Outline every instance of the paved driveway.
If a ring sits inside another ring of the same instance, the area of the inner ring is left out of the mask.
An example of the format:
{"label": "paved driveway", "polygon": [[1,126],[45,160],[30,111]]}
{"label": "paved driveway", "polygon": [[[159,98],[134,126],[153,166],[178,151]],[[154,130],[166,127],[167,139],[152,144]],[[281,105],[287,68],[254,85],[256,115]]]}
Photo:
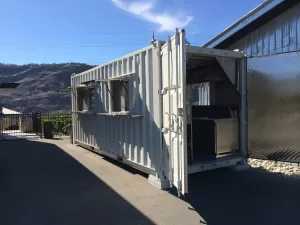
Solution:
{"label": "paved driveway", "polygon": [[71,146],[67,140],[35,141],[21,141],[0,142],[0,224],[9,225],[60,225],[127,224],[206,224],[257,224],[299,224],[300,183],[285,177],[277,176],[258,169],[236,172],[229,170],[219,170],[193,175],[189,177],[190,194],[187,199],[180,199],[170,192],[159,190],[148,184],[147,180],[144,175],[132,169],[114,163],[100,156],[78,147]]}

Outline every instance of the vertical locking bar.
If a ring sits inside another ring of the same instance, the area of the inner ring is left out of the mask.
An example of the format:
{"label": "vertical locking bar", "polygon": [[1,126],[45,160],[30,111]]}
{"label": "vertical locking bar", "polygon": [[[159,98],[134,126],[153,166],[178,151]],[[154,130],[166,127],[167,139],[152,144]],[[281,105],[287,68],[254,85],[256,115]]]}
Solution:
{"label": "vertical locking bar", "polygon": [[[170,156],[169,163],[170,170],[173,174],[173,147],[171,141],[172,143],[171,134],[172,136],[171,127],[171,95],[169,90],[168,92],[168,97],[169,105],[168,119],[169,127],[168,125],[169,133],[169,146]],[[171,39],[169,35],[168,40],[167,46],[168,56],[168,87],[172,86],[171,85],[171,76],[170,72],[171,68]],[[173,175],[170,178],[170,183],[172,187],[173,185]]]}

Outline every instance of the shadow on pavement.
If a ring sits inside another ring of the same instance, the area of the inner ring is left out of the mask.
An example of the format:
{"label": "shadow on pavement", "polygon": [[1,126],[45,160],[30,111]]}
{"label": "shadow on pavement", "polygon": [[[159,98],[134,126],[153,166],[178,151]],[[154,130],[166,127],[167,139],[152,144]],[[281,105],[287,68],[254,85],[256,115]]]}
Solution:
{"label": "shadow on pavement", "polygon": [[268,224],[277,225],[287,224],[292,225],[300,224],[299,210],[300,198],[300,182],[286,176],[279,176],[261,169],[256,169],[252,168],[244,171],[234,171],[226,169],[205,172],[189,176],[189,195],[187,200],[201,216],[206,220],[205,222],[210,225],[228,225],[264,225]]}
{"label": "shadow on pavement", "polygon": [[153,222],[140,212],[87,169],[57,146],[52,144],[23,140],[22,141],[0,142],[0,175],[1,179],[0,192],[0,224],[11,225],[24,225],[28,224],[59,225],[78,224],[83,225],[106,224],[153,224]]}

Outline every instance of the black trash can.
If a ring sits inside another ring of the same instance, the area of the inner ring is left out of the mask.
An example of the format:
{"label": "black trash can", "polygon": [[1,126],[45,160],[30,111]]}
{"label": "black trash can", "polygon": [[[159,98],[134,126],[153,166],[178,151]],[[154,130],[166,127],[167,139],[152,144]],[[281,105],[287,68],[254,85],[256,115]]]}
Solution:
{"label": "black trash can", "polygon": [[52,139],[53,137],[53,123],[49,121],[45,122],[44,123],[44,138],[47,139]]}

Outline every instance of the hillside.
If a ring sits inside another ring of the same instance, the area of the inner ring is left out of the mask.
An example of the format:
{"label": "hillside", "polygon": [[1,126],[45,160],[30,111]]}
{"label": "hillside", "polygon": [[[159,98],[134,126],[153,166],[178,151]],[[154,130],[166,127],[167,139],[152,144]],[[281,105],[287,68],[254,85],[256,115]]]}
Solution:
{"label": "hillside", "polygon": [[0,89],[0,104],[7,108],[22,112],[34,112],[38,111],[43,112],[66,111],[70,111],[71,109],[70,93],[57,93],[56,90],[62,87],[69,86],[70,84],[70,77],[72,73],[79,73],[93,67],[89,65],[76,63],[67,63],[63,64],[32,64],[24,65],[0,64],[0,82],[18,82],[22,84],[16,89]]}

